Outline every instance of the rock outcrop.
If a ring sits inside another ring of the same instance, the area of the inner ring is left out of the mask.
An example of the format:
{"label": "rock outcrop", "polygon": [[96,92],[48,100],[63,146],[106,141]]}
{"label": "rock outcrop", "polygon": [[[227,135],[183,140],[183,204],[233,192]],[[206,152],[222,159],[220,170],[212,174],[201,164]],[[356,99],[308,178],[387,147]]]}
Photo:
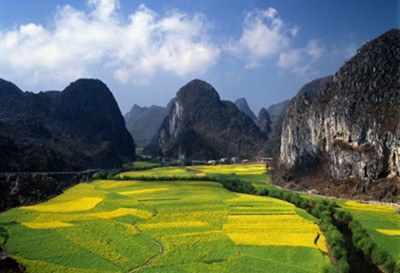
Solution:
{"label": "rock outcrop", "polygon": [[234,102],[238,109],[244,113],[248,116],[255,122],[257,119],[257,118],[254,113],[250,108],[248,104],[246,99],[244,98],[239,98]]}
{"label": "rock outcrop", "polygon": [[256,119],[256,124],[265,135],[269,135],[272,129],[271,126],[272,126],[272,122],[269,115],[267,110],[265,108],[261,108],[261,109],[258,114],[257,121]]}
{"label": "rock outcrop", "polygon": [[162,155],[166,157],[178,158],[182,160],[199,159],[217,159],[221,157],[236,156],[244,158],[251,158],[257,156],[259,149],[263,143],[264,137],[262,133],[259,129],[249,117],[243,113],[232,102],[221,101],[219,96],[215,89],[209,84],[200,80],[193,80],[178,91],[175,99],[168,116],[164,121],[160,129],[158,145]]}
{"label": "rock outcrop", "polygon": [[322,169],[326,171],[327,177],[331,179],[345,179],[352,178],[364,181],[371,181],[383,178],[400,178],[400,172],[400,30],[391,30],[361,47],[356,55],[342,66],[333,77],[315,81],[305,86],[296,97],[292,99],[286,109],[283,122],[279,162],[280,168],[286,170],[288,180],[300,173],[312,173]]}
{"label": "rock outcrop", "polygon": [[61,172],[53,173],[49,172],[37,173],[14,173],[0,174],[0,213],[14,207],[25,205],[30,205],[39,203],[54,197],[60,194],[68,188],[81,182],[88,182],[92,180],[92,176],[95,172],[94,170],[79,172]]}
{"label": "rock outcrop", "polygon": [[0,147],[2,154],[0,161],[0,172],[81,170],[89,168],[111,168],[120,167],[124,161],[135,159],[134,142],[125,127],[125,123],[117,104],[112,94],[105,84],[98,80],[81,79],[72,83],[62,92],[52,91],[35,94],[30,92],[23,92],[13,84],[4,80],[0,80]]}

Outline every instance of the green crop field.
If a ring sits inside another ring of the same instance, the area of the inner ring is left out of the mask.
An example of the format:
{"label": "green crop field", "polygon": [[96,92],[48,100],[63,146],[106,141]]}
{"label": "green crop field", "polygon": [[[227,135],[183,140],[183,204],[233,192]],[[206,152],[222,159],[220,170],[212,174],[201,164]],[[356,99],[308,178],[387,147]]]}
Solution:
{"label": "green crop field", "polygon": [[360,203],[352,201],[342,202],[341,207],[345,210],[350,212],[354,219],[358,220],[367,230],[377,244],[381,247],[386,250],[400,263],[400,214],[396,213],[396,208],[390,206],[378,205],[373,205],[364,203]]}
{"label": "green crop field", "polygon": [[[343,200],[337,199],[336,202],[340,209],[350,213],[352,217],[360,223],[372,237],[373,241],[380,247],[385,250],[400,264],[400,218],[399,209],[391,205],[372,204],[356,202],[357,201]],[[271,184],[261,183],[252,183],[256,190],[260,192],[266,189],[269,190],[273,190],[274,188]],[[322,200],[325,198],[311,195],[301,194],[302,197],[311,200]]]}
{"label": "green crop field", "polygon": [[[324,236],[318,227],[316,219],[289,203],[272,198],[241,194],[228,191],[218,182],[186,181],[155,181],[145,182],[141,181],[100,180],[87,184],[79,184],[57,197],[38,205],[16,208],[0,214],[0,242],[8,252],[27,268],[29,272],[175,272],[321,272],[323,267],[330,264]],[[200,175],[209,171],[195,167],[188,171],[184,169],[168,167],[151,170],[150,175]],[[248,170],[228,170],[239,175],[248,175],[254,178],[264,172],[249,164]],[[136,172],[129,175],[138,176]],[[220,170],[214,173],[224,173]]]}

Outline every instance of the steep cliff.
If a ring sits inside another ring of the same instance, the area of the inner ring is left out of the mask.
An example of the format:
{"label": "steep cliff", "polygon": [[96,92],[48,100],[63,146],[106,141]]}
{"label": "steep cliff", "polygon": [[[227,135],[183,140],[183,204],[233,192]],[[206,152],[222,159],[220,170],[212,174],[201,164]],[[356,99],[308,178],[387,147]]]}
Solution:
{"label": "steep cliff", "polygon": [[251,158],[256,156],[263,141],[263,134],[250,118],[239,110],[233,103],[219,100],[221,99],[215,89],[209,84],[200,80],[193,80],[179,90],[177,94],[168,116],[164,121],[160,129],[159,136],[159,149],[164,156],[184,159],[216,159],[223,156],[235,156]]}
{"label": "steep cliff", "polygon": [[267,110],[265,108],[261,108],[261,109],[258,114],[257,121],[256,119],[256,124],[260,129],[263,132],[267,135],[271,132],[272,128],[271,129],[272,123],[272,122],[269,115]]}
{"label": "steep cliff", "polygon": [[[291,101],[286,109],[282,126],[282,132],[279,163],[281,169],[285,169],[288,179],[300,173],[311,173],[324,170],[326,176],[331,179],[341,179],[354,178],[363,181],[372,181],[381,178],[399,178],[400,174],[400,36],[400,30],[391,30],[361,47],[355,56],[343,65],[333,77],[315,81],[305,86]],[[311,92],[307,90],[310,86],[317,92]]]}
{"label": "steep cliff", "polygon": [[4,80],[0,80],[0,147],[2,155],[0,159],[0,171],[46,171],[79,170],[90,168],[108,168],[119,167],[124,160],[131,160],[135,159],[134,142],[125,127],[125,123],[117,104],[112,94],[105,84],[98,80],[81,79],[72,83],[62,92],[52,91],[35,94],[30,92],[23,92],[13,84]]}

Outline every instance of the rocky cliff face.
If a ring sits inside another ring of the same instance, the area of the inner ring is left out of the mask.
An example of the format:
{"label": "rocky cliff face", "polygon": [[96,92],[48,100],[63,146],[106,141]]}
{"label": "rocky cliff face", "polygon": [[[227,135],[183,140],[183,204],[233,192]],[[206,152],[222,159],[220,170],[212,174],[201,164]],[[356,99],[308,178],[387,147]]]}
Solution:
{"label": "rocky cliff face", "polygon": [[53,91],[36,94],[29,92],[23,92],[10,82],[0,80],[0,147],[2,154],[0,161],[0,171],[44,171],[81,170],[87,168],[108,168],[119,167],[124,160],[133,160],[135,156],[133,140],[125,127],[124,119],[112,94],[105,84],[98,80],[82,79],[72,83],[62,92]]}
{"label": "rocky cliff face", "polygon": [[[295,98],[291,100],[286,110],[283,122],[279,163],[281,168],[291,171],[295,174],[299,172],[315,172],[317,167],[324,168],[330,178],[337,179],[354,178],[367,181],[371,181],[381,178],[400,177],[400,30],[392,30],[365,45],[359,49],[357,55],[343,65],[333,77],[315,81],[304,87]],[[306,89],[310,87],[318,92],[310,92]]]}
{"label": "rocky cliff face", "polygon": [[159,149],[164,156],[169,157],[179,158],[183,160],[190,159],[216,159],[225,156],[236,156],[250,158],[256,156],[263,141],[263,135],[259,129],[250,118],[239,110],[233,103],[221,101],[219,96],[215,89],[209,84],[200,80],[193,80],[179,90],[177,94],[168,116],[164,121],[160,129],[159,136]]}
{"label": "rocky cliff face", "polygon": [[258,117],[256,121],[256,124],[265,135],[269,135],[272,129],[271,126],[272,126],[272,122],[269,115],[267,110],[265,108],[261,108],[261,109],[258,114]]}

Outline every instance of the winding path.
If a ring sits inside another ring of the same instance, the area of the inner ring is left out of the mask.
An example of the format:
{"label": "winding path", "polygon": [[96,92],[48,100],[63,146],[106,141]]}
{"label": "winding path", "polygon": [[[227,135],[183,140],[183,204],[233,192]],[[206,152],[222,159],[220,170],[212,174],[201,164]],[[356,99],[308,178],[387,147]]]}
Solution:
{"label": "winding path", "polygon": [[149,265],[164,253],[164,250],[160,242],[156,240],[148,235],[144,233],[136,226],[136,228],[140,234],[148,238],[159,247],[159,252],[155,255],[149,259],[143,264],[139,266],[132,269],[133,270],[128,271],[128,273],[131,273],[136,271],[140,269]]}

